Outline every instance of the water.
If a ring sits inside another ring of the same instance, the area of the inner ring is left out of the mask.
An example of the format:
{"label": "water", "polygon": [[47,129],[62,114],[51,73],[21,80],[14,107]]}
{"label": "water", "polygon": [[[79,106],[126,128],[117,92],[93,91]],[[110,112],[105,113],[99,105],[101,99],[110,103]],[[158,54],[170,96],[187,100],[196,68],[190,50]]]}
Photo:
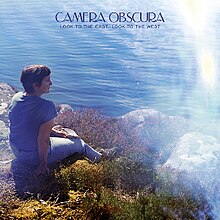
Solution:
{"label": "water", "polygon": [[[1,44],[0,57],[0,81],[9,83],[22,90],[19,80],[19,74],[24,65],[41,63],[49,66],[52,70],[53,89],[48,97],[57,103],[66,103],[76,108],[83,106],[94,107],[107,115],[118,116],[135,109],[146,108],[154,108],[170,115],[178,115],[198,119],[204,118],[215,119],[219,117],[219,108],[220,98],[218,90],[219,85],[218,76],[215,80],[215,89],[210,91],[204,88],[199,75],[200,69],[198,61],[198,44],[192,30],[179,10],[177,1],[176,5],[169,0],[165,2],[158,0],[153,2],[145,1],[136,1],[135,6],[131,0],[121,2],[116,0],[110,1],[106,0],[101,2],[88,0],[82,2],[60,1],[56,0],[50,1],[17,0],[8,1],[1,0],[0,7],[0,25],[1,31],[0,40]],[[127,11],[162,11],[165,20],[160,29],[61,29],[55,19],[55,14],[60,11],[94,11],[98,12]],[[216,39],[218,33],[214,33],[210,43],[215,49],[216,61],[219,56],[219,43]],[[214,17],[206,28],[219,26],[219,20]],[[193,26],[198,25],[192,22]]]}

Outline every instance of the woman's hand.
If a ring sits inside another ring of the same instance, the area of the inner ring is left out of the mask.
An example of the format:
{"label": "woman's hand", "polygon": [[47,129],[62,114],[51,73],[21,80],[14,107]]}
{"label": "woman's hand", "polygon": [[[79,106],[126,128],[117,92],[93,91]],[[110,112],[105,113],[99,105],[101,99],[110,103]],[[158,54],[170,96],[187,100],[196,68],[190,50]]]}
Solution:
{"label": "woman's hand", "polygon": [[34,171],[32,174],[34,177],[38,177],[46,174],[49,174],[49,169],[46,162],[41,162],[37,169],[35,170]]}
{"label": "woman's hand", "polygon": [[53,126],[52,131],[52,133],[59,137],[67,138],[68,137],[68,133],[65,131],[61,125],[55,125],[57,126]]}

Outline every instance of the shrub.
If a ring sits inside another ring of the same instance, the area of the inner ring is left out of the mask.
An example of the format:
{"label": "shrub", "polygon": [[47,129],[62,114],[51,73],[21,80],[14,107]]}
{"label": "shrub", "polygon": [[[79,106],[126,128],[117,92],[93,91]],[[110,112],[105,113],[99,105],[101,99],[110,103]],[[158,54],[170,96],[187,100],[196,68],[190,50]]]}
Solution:
{"label": "shrub", "polygon": [[135,151],[139,152],[143,149],[148,149],[145,142],[144,144],[139,140],[137,135],[125,124],[121,121],[114,118],[105,116],[100,114],[97,110],[91,109],[82,109],[84,110],[79,110],[72,112],[71,111],[59,114],[55,122],[62,125],[62,126],[71,128],[75,130],[84,141],[96,148],[107,148],[118,147],[122,149],[123,153],[128,153],[131,151]]}

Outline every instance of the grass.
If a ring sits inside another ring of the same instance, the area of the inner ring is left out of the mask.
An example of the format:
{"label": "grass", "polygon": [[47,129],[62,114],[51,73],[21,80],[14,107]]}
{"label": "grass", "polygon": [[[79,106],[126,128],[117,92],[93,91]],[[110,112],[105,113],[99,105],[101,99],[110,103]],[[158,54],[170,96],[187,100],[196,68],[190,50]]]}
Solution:
{"label": "grass", "polygon": [[[127,220],[132,219],[142,220],[149,219],[212,219],[209,215],[210,210],[202,196],[194,197],[181,183],[181,179],[179,176],[180,184],[176,185],[170,180],[172,176],[178,177],[178,173],[174,173],[171,169],[169,176],[166,180],[156,172],[153,162],[158,156],[149,150],[146,143],[142,143],[136,136],[127,126],[116,120],[99,114],[94,109],[89,109],[81,111],[67,112],[59,115],[56,122],[66,127],[71,127],[88,143],[97,149],[102,148],[110,148],[114,146],[122,147],[123,151],[121,156],[111,161],[103,161],[97,164],[92,164],[85,160],[79,160],[75,163],[71,163],[74,158],[70,158],[51,171],[50,175],[36,179],[32,178],[31,173],[31,169],[24,167],[20,164],[12,163],[12,170],[9,165],[0,166],[0,184],[1,188],[0,195],[0,219],[89,219],[94,220],[123,219]],[[178,186],[179,193],[173,194],[170,189]]]}

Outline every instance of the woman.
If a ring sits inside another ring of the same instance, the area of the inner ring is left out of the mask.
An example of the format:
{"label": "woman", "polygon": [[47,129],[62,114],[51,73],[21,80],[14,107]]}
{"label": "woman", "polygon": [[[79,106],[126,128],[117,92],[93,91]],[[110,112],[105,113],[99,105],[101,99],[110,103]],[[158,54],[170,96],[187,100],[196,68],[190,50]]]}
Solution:
{"label": "woman", "polygon": [[[45,99],[41,98],[42,95],[49,92],[50,87],[52,84],[50,77],[51,70],[47,66],[41,65],[31,65],[25,67],[22,71],[21,78],[21,82],[24,88],[25,92],[17,92],[12,99],[12,102],[10,106],[9,116],[10,122],[10,142],[12,150],[18,160],[23,163],[28,165],[37,167],[32,175],[37,176],[49,173],[48,165],[62,160],[75,153],[79,153],[93,162],[98,162],[101,158],[101,154],[96,151],[79,138],[67,139],[67,133],[58,126],[55,126],[54,120],[57,115],[56,109],[54,103]],[[51,131],[53,131],[57,137],[50,137]]]}

